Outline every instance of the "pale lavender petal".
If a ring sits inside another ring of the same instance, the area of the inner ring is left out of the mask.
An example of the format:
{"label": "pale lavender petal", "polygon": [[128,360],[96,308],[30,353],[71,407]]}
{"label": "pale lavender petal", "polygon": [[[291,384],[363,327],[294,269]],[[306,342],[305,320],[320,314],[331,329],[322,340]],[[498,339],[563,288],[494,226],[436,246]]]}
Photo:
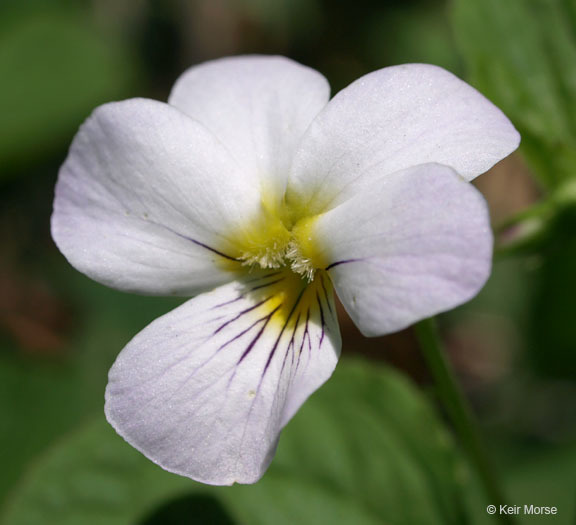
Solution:
{"label": "pale lavender petal", "polygon": [[516,149],[519,143],[519,135],[505,115],[476,90],[452,74],[436,66],[421,64],[408,64],[382,69],[362,77],[336,95],[312,123],[296,155],[289,182],[288,202],[306,203],[311,212],[319,213],[343,201],[379,176],[420,164],[434,162],[450,166],[469,180],[482,173]]}
{"label": "pale lavender petal", "polygon": [[82,126],[60,171],[52,219],[52,233],[57,245],[73,266],[99,282],[124,290],[156,294],[193,294],[231,280],[235,277],[227,270],[238,252],[231,234],[243,224],[248,224],[260,207],[259,188],[247,183],[235,161],[211,133],[175,108],[152,100],[134,99],[100,106]]}
{"label": "pale lavender petal", "polygon": [[110,372],[106,396],[106,412],[108,420],[129,443],[165,469],[210,484],[254,483],[262,476],[273,456],[281,429],[309,395],[328,379],[336,364],[341,344],[329,281],[324,275],[307,287],[298,277],[286,272],[271,272],[226,285],[199,296],[154,322],[133,339],[121,353]]}
{"label": "pale lavender petal", "polygon": [[284,57],[251,55],[231,57],[210,61],[190,68],[177,80],[168,102],[203,124],[217,136],[253,179],[254,183],[278,198],[282,197],[289,168],[295,148],[311,121],[328,102],[330,91],[328,83],[320,73]]}
{"label": "pale lavender petal", "polygon": [[478,293],[491,272],[492,235],[486,202],[478,191],[449,167],[433,164],[425,164],[382,177],[363,192],[320,217],[315,226],[314,234],[319,241],[318,249],[327,264],[327,269],[339,297],[353,320],[366,336],[376,336],[402,329],[422,319],[450,309],[467,301]]}

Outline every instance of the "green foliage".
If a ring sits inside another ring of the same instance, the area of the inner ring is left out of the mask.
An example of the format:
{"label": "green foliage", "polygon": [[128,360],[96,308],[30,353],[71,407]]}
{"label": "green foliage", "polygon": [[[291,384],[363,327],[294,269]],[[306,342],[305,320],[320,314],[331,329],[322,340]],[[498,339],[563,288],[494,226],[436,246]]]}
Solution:
{"label": "green foliage", "polygon": [[80,123],[96,105],[122,95],[131,79],[133,70],[124,49],[112,38],[105,38],[80,10],[38,6],[34,8],[0,12],[0,114],[2,118],[0,131],[0,177],[5,177],[13,171],[5,168],[15,165],[21,166],[38,159],[39,154],[48,153],[64,145]]}
{"label": "green foliage", "polygon": [[576,20],[573,3],[569,0],[452,0],[454,28],[459,46],[469,70],[471,82],[509,116],[522,135],[522,149],[543,186],[551,190],[576,175],[576,67]]}
{"label": "green foliage", "polygon": [[327,385],[314,395],[284,431],[276,459],[262,481],[253,486],[209,487],[163,471],[130,447],[109,427],[101,416],[63,439],[28,472],[11,498],[4,516],[4,523],[14,525],[38,523],[63,525],[82,523],[114,525],[134,523],[144,519],[162,502],[188,494],[209,495],[219,499],[235,522],[253,525],[306,523],[363,524],[466,524],[462,507],[458,457],[434,412],[414,387],[392,370],[359,362],[343,362]]}
{"label": "green foliage", "polygon": [[436,3],[407,3],[400,3],[394,8],[383,9],[366,23],[364,42],[365,54],[376,67],[383,67],[383,58],[390,64],[415,63],[431,63],[445,68],[458,74],[460,67],[457,51],[450,28],[449,19],[444,9],[440,9]]}
{"label": "green foliage", "polygon": [[91,281],[71,268],[55,270],[50,262],[45,262],[45,271],[61,288],[75,308],[75,329],[62,356],[57,359],[31,359],[21,355],[18,348],[8,343],[0,347],[0,411],[3,415],[0,430],[0,504],[27,464],[52,442],[63,434],[70,431],[92,414],[101,412],[103,408],[103,396],[108,370],[124,344],[149,322],[176,305],[179,300],[143,297],[116,292]]}
{"label": "green foliage", "polygon": [[[535,523],[554,523],[554,525],[574,525],[574,518],[576,511],[576,503],[574,496],[576,489],[576,449],[574,445],[539,451],[537,447],[529,446],[525,443],[511,442],[501,451],[502,457],[509,456],[503,460],[510,464],[503,477],[508,489],[507,505],[526,505],[557,507],[559,513],[554,516],[518,516],[517,525]],[[487,502],[477,497],[479,493],[471,491],[470,513],[473,525],[494,525],[495,519],[485,511]]]}
{"label": "green foliage", "polygon": [[574,262],[576,258],[576,240],[574,233],[576,226],[576,212],[574,210],[558,215],[553,224],[553,233],[541,249],[542,259],[537,290],[533,304],[532,317],[528,334],[530,357],[535,371],[542,376],[560,379],[573,379],[576,368],[576,301],[576,274],[574,270]]}
{"label": "green foliage", "polygon": [[528,451],[530,460],[516,466],[509,474],[510,493],[511,500],[519,503],[524,502],[538,506],[555,506],[559,509],[558,517],[553,520],[556,525],[573,525],[576,511],[576,502],[574,498],[576,491],[576,478],[574,474],[576,470],[576,447],[573,443],[571,446],[557,447],[546,452]]}

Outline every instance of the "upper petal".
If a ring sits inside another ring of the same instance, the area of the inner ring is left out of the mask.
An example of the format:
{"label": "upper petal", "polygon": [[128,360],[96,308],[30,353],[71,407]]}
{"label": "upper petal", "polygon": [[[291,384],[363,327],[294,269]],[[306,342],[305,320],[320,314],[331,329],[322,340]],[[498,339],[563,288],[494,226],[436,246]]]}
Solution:
{"label": "upper petal", "polygon": [[[436,162],[450,166],[469,180],[482,173],[517,148],[520,136],[502,112],[476,90],[446,70],[432,65],[410,64],[385,68],[362,77],[336,95],[312,123],[297,153],[290,178],[288,200],[306,203],[310,213],[316,213],[341,202],[374,176],[393,172],[423,163]],[[375,171],[370,168],[379,164],[379,170]]]}
{"label": "upper petal", "polygon": [[452,308],[472,298],[485,283],[491,270],[492,236],[486,202],[477,190],[448,167],[434,164],[426,164],[385,176],[345,203],[320,216],[315,225],[314,234],[339,298],[358,327],[366,336],[376,336],[402,329],[422,319]]}
{"label": "upper petal", "polygon": [[234,244],[229,235],[243,224],[248,224],[260,205],[259,189],[247,183],[236,162],[212,134],[199,124],[169,105],[151,100],[135,99],[100,106],[82,126],[59,173],[52,219],[52,235],[58,246],[74,267],[102,283],[125,290],[152,293],[192,294],[233,279],[224,266],[234,258]]}
{"label": "upper petal", "polygon": [[220,139],[255,181],[263,184],[265,190],[275,192],[276,198],[281,198],[295,147],[312,120],[328,102],[330,88],[324,77],[314,70],[283,57],[275,56],[238,56],[215,60],[190,68],[177,81],[169,98],[169,102],[206,126]]}
{"label": "upper petal", "polygon": [[106,396],[106,413],[108,420],[129,443],[165,469],[207,483],[220,485],[255,482],[262,476],[273,456],[281,429],[308,396],[331,375],[339,355],[340,341],[329,281],[324,275],[307,287],[299,278],[290,273],[270,272],[223,286],[193,299],[151,324],[132,340],[121,353],[110,372]]}

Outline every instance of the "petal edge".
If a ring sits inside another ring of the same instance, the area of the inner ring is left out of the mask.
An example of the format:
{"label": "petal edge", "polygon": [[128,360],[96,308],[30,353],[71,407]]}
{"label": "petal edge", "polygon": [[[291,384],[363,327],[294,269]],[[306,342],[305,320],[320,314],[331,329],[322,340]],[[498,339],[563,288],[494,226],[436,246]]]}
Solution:
{"label": "petal edge", "polygon": [[[340,341],[335,317],[327,314],[320,320],[319,310],[310,309],[306,323],[296,321],[294,308],[296,297],[290,291],[291,303],[283,305],[285,288],[273,273],[258,280],[231,283],[191,300],[153,323],[134,338],[121,353],[110,371],[105,410],[108,421],[125,440],[164,469],[209,484],[253,483],[261,477],[273,457],[280,431],[304,400],[331,375],[338,357]],[[331,297],[322,299],[323,306],[328,300],[334,312]],[[281,316],[277,308],[288,308]]]}
{"label": "petal edge", "polygon": [[325,259],[331,261],[327,268],[337,293],[345,308],[365,336],[377,336],[403,329],[422,319],[450,309],[467,301],[479,292],[491,273],[492,235],[486,202],[478,191],[450,168],[435,164],[426,164],[385,176],[361,193],[318,219],[315,232],[316,238],[325,240],[321,248]]}

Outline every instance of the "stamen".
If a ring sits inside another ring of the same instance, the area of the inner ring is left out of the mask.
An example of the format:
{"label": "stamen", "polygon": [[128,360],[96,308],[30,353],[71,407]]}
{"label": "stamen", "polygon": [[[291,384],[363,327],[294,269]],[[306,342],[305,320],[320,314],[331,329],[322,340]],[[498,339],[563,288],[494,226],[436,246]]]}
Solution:
{"label": "stamen", "polygon": [[321,253],[316,249],[314,227],[317,216],[300,218],[297,222],[285,221],[286,210],[279,209],[275,206],[267,205],[263,200],[261,213],[248,228],[242,229],[236,237],[238,245],[242,247],[242,251],[238,259],[242,261],[242,265],[264,269],[288,269],[307,282],[313,282],[315,275],[316,269],[325,267]]}
{"label": "stamen", "polygon": [[279,249],[275,243],[273,246],[265,247],[255,253],[244,253],[241,258],[243,265],[250,266],[257,265],[264,269],[274,268],[275,269],[280,268],[285,265],[285,249]]}
{"label": "stamen", "polygon": [[290,267],[292,271],[301,275],[306,278],[308,282],[312,282],[314,278],[315,270],[311,260],[303,255],[299,245],[296,241],[291,241],[287,249],[286,257],[290,262]]}
{"label": "stamen", "polygon": [[275,241],[270,245],[261,248],[255,252],[245,252],[241,258],[243,266],[258,266],[264,269],[275,269],[287,267],[304,278],[309,282],[313,281],[315,272],[315,268],[310,259],[304,256],[298,243],[292,238],[288,243]]}

